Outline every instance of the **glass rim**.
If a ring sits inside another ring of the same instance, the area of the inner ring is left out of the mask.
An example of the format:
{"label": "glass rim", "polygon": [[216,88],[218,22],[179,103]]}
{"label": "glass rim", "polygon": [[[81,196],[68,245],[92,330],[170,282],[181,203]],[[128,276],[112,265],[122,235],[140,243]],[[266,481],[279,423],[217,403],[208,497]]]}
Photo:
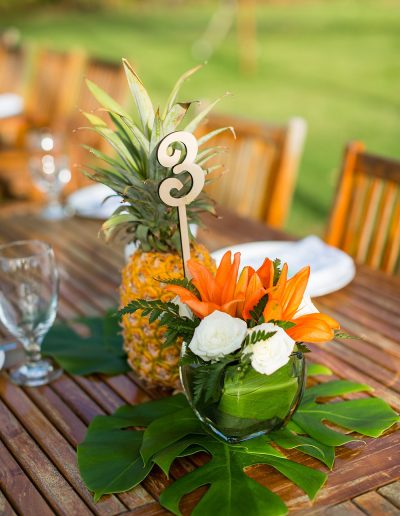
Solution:
{"label": "glass rim", "polygon": [[[24,240],[19,240],[0,245],[0,261],[15,261],[33,258],[54,253],[51,245],[46,242],[36,239],[28,239]],[[43,250],[36,252],[27,253],[23,256],[15,257],[7,257],[2,254],[2,251],[9,248],[22,246],[29,244],[38,244]]]}

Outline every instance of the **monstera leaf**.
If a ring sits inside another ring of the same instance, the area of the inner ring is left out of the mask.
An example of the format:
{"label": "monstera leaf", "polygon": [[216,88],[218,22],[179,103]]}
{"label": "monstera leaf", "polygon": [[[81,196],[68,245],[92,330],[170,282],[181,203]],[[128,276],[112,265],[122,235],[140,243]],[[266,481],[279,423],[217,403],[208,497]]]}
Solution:
{"label": "monstera leaf", "polygon": [[276,469],[305,491],[312,500],[326,480],[326,474],[296,463],[287,459],[262,438],[252,440],[243,445],[227,445],[211,437],[203,436],[184,441],[188,448],[193,451],[192,445],[200,446],[211,454],[212,458],[208,463],[180,478],[165,489],[161,495],[160,500],[162,505],[175,514],[180,514],[179,505],[181,498],[201,486],[206,485],[211,486],[190,514],[194,516],[209,514],[240,516],[245,513],[249,516],[257,516],[261,514],[268,514],[281,515],[287,513],[287,508],[279,496],[246,475],[243,470],[250,466],[258,464],[266,464]]}
{"label": "monstera leaf", "polygon": [[341,380],[316,385],[307,390],[300,407],[293,417],[293,421],[309,436],[328,446],[338,446],[356,440],[353,435],[347,435],[327,427],[323,421],[328,421],[344,428],[371,437],[377,437],[398,420],[398,415],[381,399],[368,397],[366,398],[329,403],[316,403],[317,398],[333,397],[350,393],[374,390],[367,385]]}
{"label": "monstera leaf", "polygon": [[96,416],[91,423],[83,443],[78,446],[78,462],[81,475],[88,488],[94,492],[95,502],[104,494],[116,493],[128,490],[138,484],[146,477],[153,467],[153,463],[144,464],[140,453],[144,431],[132,430],[132,427],[138,426],[142,427],[170,413],[175,413],[188,405],[183,395],[171,397],[134,406],[124,406],[120,408],[111,416]]}
{"label": "monstera leaf", "polygon": [[335,457],[335,448],[321,443],[314,439],[303,435],[298,435],[303,431],[299,428],[296,432],[292,430],[290,424],[289,426],[278,431],[268,434],[269,439],[282,448],[287,449],[291,449],[295,448],[302,452],[315,458],[322,462],[331,470],[333,466]]}
{"label": "monstera leaf", "polygon": [[[82,477],[97,501],[102,494],[125,491],[140,483],[156,463],[168,476],[173,461],[177,458],[204,451],[212,457],[210,461],[176,480],[162,492],[159,503],[175,514],[180,514],[179,504],[183,496],[202,486],[209,487],[193,510],[192,515],[215,514],[223,516],[241,516],[244,512],[249,516],[286,514],[287,508],[279,496],[246,475],[245,469],[252,465],[265,464],[277,470],[298,486],[313,500],[327,478],[325,473],[289,460],[273,444],[284,450],[294,448],[317,459],[331,469],[334,459],[334,447],[355,438],[324,426],[324,421],[330,421],[351,430],[376,437],[399,419],[392,409],[382,400],[370,397],[354,400],[325,403],[316,400],[348,393],[371,390],[367,386],[345,381],[335,381],[317,385],[306,390],[302,404],[286,428],[237,445],[229,445],[212,437],[205,431],[182,394],[135,406],[123,406],[113,416],[97,416],[91,424],[84,442],[78,447],[78,463]],[[330,374],[328,369],[314,364],[308,371],[313,374]]]}
{"label": "monstera leaf", "polygon": [[118,320],[112,311],[104,317],[94,317],[82,318],[74,321],[83,331],[84,336],[74,330],[71,326],[59,323],[54,325],[47,335],[42,348],[43,353],[53,357],[67,372],[77,375],[86,375],[94,373],[119,374],[129,371],[129,367],[126,360]]}

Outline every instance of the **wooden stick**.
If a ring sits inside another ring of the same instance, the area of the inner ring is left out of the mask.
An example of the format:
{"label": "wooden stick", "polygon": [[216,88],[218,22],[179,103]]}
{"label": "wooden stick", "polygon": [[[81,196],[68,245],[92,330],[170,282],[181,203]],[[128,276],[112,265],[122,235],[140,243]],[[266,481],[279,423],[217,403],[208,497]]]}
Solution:
{"label": "wooden stick", "polygon": [[180,235],[182,252],[182,256],[184,272],[186,278],[190,280],[191,278],[191,274],[188,268],[187,263],[191,256],[190,253],[190,247],[188,226],[186,209],[186,205],[178,206],[178,214],[180,230]]}

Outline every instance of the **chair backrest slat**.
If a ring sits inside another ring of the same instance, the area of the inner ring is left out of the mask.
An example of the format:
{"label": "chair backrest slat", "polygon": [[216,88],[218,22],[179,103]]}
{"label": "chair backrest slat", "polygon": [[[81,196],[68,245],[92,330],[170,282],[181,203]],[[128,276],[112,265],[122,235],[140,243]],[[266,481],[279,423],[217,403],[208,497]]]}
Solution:
{"label": "chair backrest slat", "polygon": [[22,86],[23,66],[22,66],[24,55],[22,49],[11,49],[6,47],[0,43],[0,93],[20,93]]}
{"label": "chair backrest slat", "polygon": [[395,273],[399,271],[400,249],[400,161],[369,154],[364,151],[364,145],[360,142],[353,142],[346,147],[343,163],[342,173],[329,224],[326,239],[328,243],[341,248],[353,256],[357,262],[366,264],[374,268],[378,268],[389,273]]}
{"label": "chair backrest slat", "polygon": [[399,260],[400,238],[400,199],[399,192],[397,192],[397,200],[395,208],[390,225],[388,233],[386,246],[384,251],[383,262],[383,269],[388,272],[391,272],[399,269]]}
{"label": "chair backrest slat", "polygon": [[287,126],[280,127],[221,115],[212,115],[199,130],[199,136],[221,127],[234,127],[237,139],[229,132],[221,133],[210,140],[208,144],[226,147],[226,151],[208,162],[208,166],[222,162],[223,170],[218,179],[207,186],[207,192],[219,203],[242,215],[280,228],[284,223],[291,203],[297,175],[297,170],[303,147],[306,131],[306,125],[304,119],[296,118],[290,120]]}
{"label": "chair backrest slat", "polygon": [[393,215],[396,199],[398,192],[397,183],[390,181],[383,186],[382,196],[376,223],[375,234],[372,241],[370,252],[367,263],[374,268],[378,268],[380,264],[383,254],[386,241],[386,232],[378,229],[381,228],[388,228]]}

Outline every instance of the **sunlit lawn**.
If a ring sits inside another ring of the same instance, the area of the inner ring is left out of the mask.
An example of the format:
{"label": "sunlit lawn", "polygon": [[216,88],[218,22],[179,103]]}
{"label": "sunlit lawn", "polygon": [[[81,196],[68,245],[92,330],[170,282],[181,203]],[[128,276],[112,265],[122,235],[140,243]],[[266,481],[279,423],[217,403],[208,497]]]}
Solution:
{"label": "sunlit lawn", "polygon": [[[371,151],[400,157],[400,3],[396,0],[319,0],[314,2],[300,1],[261,5],[258,9],[258,39],[259,53],[258,72],[253,76],[242,76],[239,71],[236,34],[234,28],[217,50],[205,69],[185,87],[183,94],[188,98],[212,98],[229,90],[235,94],[221,102],[219,110],[271,121],[281,122],[294,115],[300,115],[307,119],[309,131],[294,202],[287,228],[298,234],[323,231],[337,179],[342,150],[348,140],[358,138],[364,140]],[[161,101],[179,73],[197,62],[191,53],[192,45],[202,33],[213,10],[213,3],[198,6],[194,1],[192,5],[180,5],[175,8],[150,5],[128,12],[98,12],[86,13],[50,11],[3,17],[0,22],[4,26],[11,24],[21,29],[24,38],[59,48],[83,46],[96,55],[113,60],[124,56],[131,59],[156,99]]]}

